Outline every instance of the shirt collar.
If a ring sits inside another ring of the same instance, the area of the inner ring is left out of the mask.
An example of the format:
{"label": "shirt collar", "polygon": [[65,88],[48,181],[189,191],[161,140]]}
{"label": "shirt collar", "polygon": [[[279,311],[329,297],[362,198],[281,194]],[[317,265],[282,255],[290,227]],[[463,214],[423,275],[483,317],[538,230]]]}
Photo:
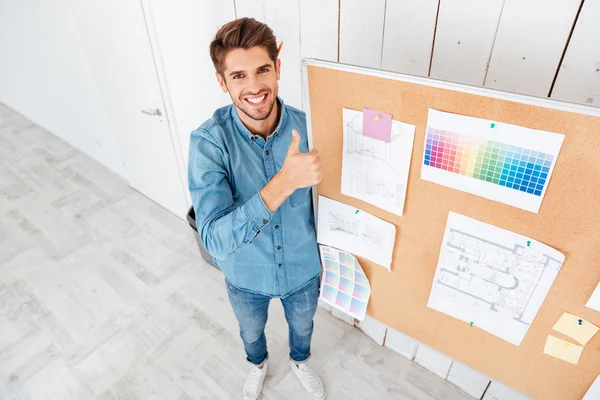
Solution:
{"label": "shirt collar", "polygon": [[[251,142],[256,139],[260,135],[255,135],[251,132],[247,128],[240,119],[234,104],[231,104],[231,114],[234,122],[239,131]],[[287,117],[287,112],[286,107],[282,99],[278,95],[276,99],[280,109],[280,117],[277,125],[273,132],[268,135],[267,139],[274,135],[279,136],[279,133],[284,124]]]}

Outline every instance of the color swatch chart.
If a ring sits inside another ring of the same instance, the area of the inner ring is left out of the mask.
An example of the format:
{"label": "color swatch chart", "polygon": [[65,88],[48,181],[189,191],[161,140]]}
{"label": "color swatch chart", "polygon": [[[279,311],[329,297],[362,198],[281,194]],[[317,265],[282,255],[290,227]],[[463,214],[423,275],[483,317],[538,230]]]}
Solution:
{"label": "color swatch chart", "polygon": [[444,170],[523,192],[536,196],[541,196],[548,181],[552,163],[554,159],[553,155],[499,142],[427,127],[427,131],[424,161],[424,165]]}
{"label": "color swatch chart", "polygon": [[359,320],[363,320],[365,315],[368,302],[370,295],[370,286],[368,280],[356,258],[349,253],[345,252],[329,247],[320,245],[321,260],[324,268],[324,276],[321,285],[321,289],[320,298],[325,302]]}

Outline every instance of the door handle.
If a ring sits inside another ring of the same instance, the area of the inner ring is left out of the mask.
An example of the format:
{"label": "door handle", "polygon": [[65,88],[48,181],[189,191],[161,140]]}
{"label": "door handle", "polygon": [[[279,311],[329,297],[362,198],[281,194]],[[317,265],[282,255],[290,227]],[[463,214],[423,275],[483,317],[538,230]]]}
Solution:
{"label": "door handle", "polygon": [[151,109],[141,110],[141,112],[145,114],[150,116],[154,116],[156,115],[161,116],[162,114],[162,112],[158,108],[156,109]]}

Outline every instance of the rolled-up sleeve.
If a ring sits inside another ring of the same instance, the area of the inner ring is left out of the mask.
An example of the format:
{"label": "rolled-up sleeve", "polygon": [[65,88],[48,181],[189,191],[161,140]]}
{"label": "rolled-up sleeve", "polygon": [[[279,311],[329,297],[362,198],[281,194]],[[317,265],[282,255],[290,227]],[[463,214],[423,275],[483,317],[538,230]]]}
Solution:
{"label": "rolled-up sleeve", "polygon": [[225,259],[252,241],[260,232],[263,227],[271,221],[272,214],[263,201],[258,191],[245,203],[238,207],[234,206],[232,191],[229,183],[223,151],[209,134],[199,129],[191,133],[188,168],[188,179],[189,189],[196,216],[196,222],[202,243],[210,254],[217,259]]}

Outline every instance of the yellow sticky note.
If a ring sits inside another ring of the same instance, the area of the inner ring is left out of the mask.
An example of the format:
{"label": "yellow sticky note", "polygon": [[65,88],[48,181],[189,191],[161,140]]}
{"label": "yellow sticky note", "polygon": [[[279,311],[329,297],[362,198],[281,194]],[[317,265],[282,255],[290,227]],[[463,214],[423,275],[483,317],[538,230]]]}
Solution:
{"label": "yellow sticky note", "polygon": [[553,329],[570,337],[576,340],[581,344],[584,345],[598,332],[599,328],[593,324],[574,315],[565,312],[560,318],[554,326]]}
{"label": "yellow sticky note", "polygon": [[555,357],[573,364],[577,365],[579,359],[583,350],[583,346],[576,345],[550,335],[549,335],[546,343],[544,349],[544,354],[546,354]]}

